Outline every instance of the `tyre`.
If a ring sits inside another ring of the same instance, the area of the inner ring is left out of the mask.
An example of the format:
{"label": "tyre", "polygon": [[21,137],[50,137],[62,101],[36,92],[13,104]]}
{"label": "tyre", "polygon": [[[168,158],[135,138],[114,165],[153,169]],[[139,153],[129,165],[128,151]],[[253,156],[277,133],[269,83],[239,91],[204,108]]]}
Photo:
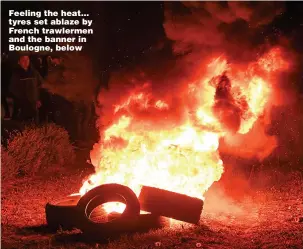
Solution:
{"label": "tyre", "polygon": [[[130,188],[119,184],[104,184],[93,189],[86,193],[79,201],[77,205],[77,212],[79,217],[79,221],[78,226],[84,233],[96,238],[100,237],[101,238],[122,233],[136,230],[137,223],[139,219],[140,211],[140,205],[136,195]],[[103,222],[98,223],[91,220],[91,215],[94,209],[99,206],[108,202],[120,202],[125,204],[126,206],[124,211],[121,215],[114,219]]]}
{"label": "tyre", "polygon": [[[168,220],[165,218],[155,214],[140,214],[140,205],[136,196],[132,190],[125,186],[117,184],[106,184],[97,187],[88,192],[82,197],[79,195],[66,197],[63,199],[46,204],[46,218],[48,226],[55,231],[60,228],[64,230],[70,230],[75,228],[79,228],[83,231],[87,238],[95,240],[118,236],[123,233],[146,232],[152,229],[157,229],[162,228],[168,224]],[[103,209],[98,207],[107,202],[121,202],[127,205],[122,214],[118,213],[113,213],[107,214]]]}
{"label": "tyre", "polygon": [[198,224],[199,222],[203,207],[203,200],[185,195],[165,190],[147,186],[143,186],[140,193],[139,198],[141,209],[145,211],[156,215],[161,216],[167,217],[186,222],[194,224]]}

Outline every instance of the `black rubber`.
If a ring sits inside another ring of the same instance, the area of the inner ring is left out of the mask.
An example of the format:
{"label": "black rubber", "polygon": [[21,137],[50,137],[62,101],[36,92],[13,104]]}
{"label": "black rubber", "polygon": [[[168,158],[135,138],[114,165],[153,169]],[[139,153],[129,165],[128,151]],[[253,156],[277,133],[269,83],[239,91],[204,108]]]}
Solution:
{"label": "black rubber", "polygon": [[[79,201],[77,205],[77,211],[79,218],[78,228],[79,228],[85,233],[95,238],[109,236],[136,230],[138,224],[140,212],[140,205],[138,200],[134,192],[128,187],[118,184],[104,184],[93,189],[86,193]],[[98,206],[108,202],[120,202],[126,205],[124,212],[120,215],[121,216],[103,223],[99,223],[93,222],[90,218],[93,210]]]}
{"label": "black rubber", "polygon": [[46,220],[48,225],[50,229],[55,230],[61,228],[64,230],[69,230],[74,228],[77,227],[78,221],[77,204],[80,199],[80,195],[76,195],[78,196],[69,196],[51,203],[47,203],[45,208],[46,216]]}
{"label": "black rubber", "polygon": [[[106,238],[119,236],[123,233],[147,232],[152,229],[157,229],[162,228],[167,225],[167,219],[163,217],[153,214],[140,214],[140,205],[136,196],[131,189],[125,186],[117,184],[105,184],[93,189],[80,198],[80,196],[69,196],[57,201],[51,203],[47,203],[45,208],[46,212],[46,218],[49,228],[55,231],[60,228],[64,230],[70,230],[76,228],[80,228],[89,240],[97,240]],[[103,209],[96,209],[99,205],[112,201],[121,202],[127,204],[123,214],[115,213],[109,214],[107,215]]]}
{"label": "black rubber", "polygon": [[186,195],[166,190],[148,186],[143,186],[141,190],[140,194],[138,198],[141,206],[141,210],[143,210],[155,214],[155,215],[167,217],[186,222],[194,224],[199,224],[200,218],[202,211],[204,202],[200,199],[191,197]]}

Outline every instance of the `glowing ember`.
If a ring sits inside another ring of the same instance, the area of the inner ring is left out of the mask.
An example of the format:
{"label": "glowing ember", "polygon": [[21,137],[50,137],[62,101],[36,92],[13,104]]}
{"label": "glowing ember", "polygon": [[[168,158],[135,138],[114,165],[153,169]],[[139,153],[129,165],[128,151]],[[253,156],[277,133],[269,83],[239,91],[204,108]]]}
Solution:
{"label": "glowing ember", "polygon": [[261,58],[258,60],[258,64],[266,71],[268,72],[272,72],[280,70],[287,70],[289,67],[289,63],[285,60],[283,59],[282,54],[282,50],[278,47],[271,49],[270,51]]}
{"label": "glowing ember", "polygon": [[[162,119],[156,115],[167,118],[161,113],[170,111],[170,102],[165,99],[156,99],[150,90],[150,83],[146,83],[136,89],[114,106],[112,115],[116,121],[103,132],[98,151],[94,151],[93,162],[100,162],[95,166],[96,172],[85,182],[80,190],[81,195],[85,194],[88,190],[105,183],[119,183],[130,187],[138,196],[142,185],[146,185],[176,192],[203,199],[203,195],[214,182],[219,180],[223,172],[223,164],[218,154],[219,138],[230,132],[243,134],[249,132],[255,122],[263,113],[272,89],[272,85],[267,74],[285,68],[286,63],[276,48],[255,62],[250,64],[244,69],[239,70],[228,63],[224,56],[212,59],[206,67],[206,73],[194,82],[189,82],[186,89],[179,95],[192,104],[182,105],[184,118],[181,125],[177,124],[172,121],[173,125],[161,127]],[[104,205],[107,212],[120,212],[124,210],[124,205],[111,204]],[[136,111],[142,114],[151,112],[156,114],[152,117],[141,119],[136,115]]]}

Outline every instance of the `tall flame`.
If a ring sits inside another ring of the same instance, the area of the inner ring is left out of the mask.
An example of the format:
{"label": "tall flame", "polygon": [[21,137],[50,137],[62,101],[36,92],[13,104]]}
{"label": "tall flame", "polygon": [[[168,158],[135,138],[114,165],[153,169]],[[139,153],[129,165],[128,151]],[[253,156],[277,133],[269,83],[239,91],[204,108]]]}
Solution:
{"label": "tall flame", "polygon": [[[172,121],[168,127],[166,117],[161,113],[169,113],[171,106],[170,102],[165,99],[157,99],[150,91],[150,83],[145,83],[138,87],[113,107],[113,116],[116,121],[105,130],[99,143],[98,151],[94,151],[94,157],[91,161],[98,162],[95,166],[96,172],[83,185],[80,190],[80,194],[85,194],[88,190],[105,183],[119,183],[130,187],[138,196],[142,185],[156,187],[204,199],[203,195],[214,182],[219,180],[224,170],[222,161],[218,155],[219,138],[230,132],[246,133],[250,131],[255,122],[263,113],[272,90],[272,83],[268,74],[285,68],[286,63],[275,48],[274,49],[257,61],[249,64],[244,70],[229,64],[224,56],[213,58],[206,67],[206,72],[193,82],[188,82],[186,89],[178,96],[192,104],[182,104],[182,113],[183,117],[181,125]],[[135,111],[143,113],[152,111],[156,115],[143,119],[137,118]],[[107,205],[106,211],[120,211],[124,207]],[[280,56],[277,65],[272,58]]]}

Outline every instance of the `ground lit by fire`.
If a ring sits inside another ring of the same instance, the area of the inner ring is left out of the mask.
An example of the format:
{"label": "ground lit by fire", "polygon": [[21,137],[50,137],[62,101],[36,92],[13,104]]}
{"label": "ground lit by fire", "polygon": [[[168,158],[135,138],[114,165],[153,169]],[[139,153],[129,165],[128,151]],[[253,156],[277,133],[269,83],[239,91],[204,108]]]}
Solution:
{"label": "ground lit by fire", "polygon": [[[195,80],[188,83],[184,91],[179,93],[183,103],[177,113],[181,116],[182,123],[168,120],[171,116],[165,113],[173,113],[171,99],[157,99],[152,93],[151,88],[152,82],[144,82],[140,85],[133,88],[128,95],[123,96],[118,104],[112,108],[113,119],[115,122],[102,131],[101,140],[93,151],[91,160],[95,167],[96,173],[90,176],[80,190],[80,194],[85,194],[89,189],[105,183],[119,183],[130,187],[138,196],[142,185],[152,186],[176,192],[203,199],[204,194],[214,182],[219,180],[224,171],[223,163],[218,153],[219,139],[230,133],[244,134],[249,132],[256,121],[264,116],[264,112],[269,108],[275,85],[275,76],[279,71],[286,70],[289,66],[282,53],[280,48],[273,48],[255,61],[244,66],[230,64],[224,55],[213,58],[203,65],[203,73]],[[106,205],[107,212],[122,210],[115,208],[111,205]],[[150,112],[154,114],[143,119],[138,117],[137,112],[143,115]]]}

